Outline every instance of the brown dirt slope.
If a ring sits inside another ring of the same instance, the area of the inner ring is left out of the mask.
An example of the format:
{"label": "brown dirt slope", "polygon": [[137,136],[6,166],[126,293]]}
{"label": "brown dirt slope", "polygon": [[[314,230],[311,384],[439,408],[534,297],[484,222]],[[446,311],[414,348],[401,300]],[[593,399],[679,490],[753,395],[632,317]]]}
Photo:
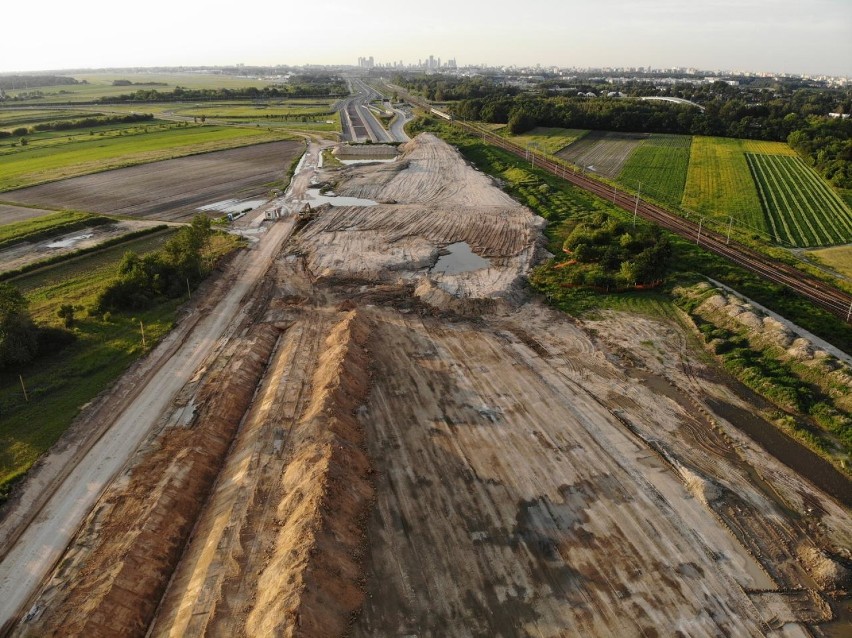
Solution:
{"label": "brown dirt slope", "polygon": [[258,596],[245,628],[248,634],[317,637],[342,635],[352,615],[361,605],[363,593],[358,584],[360,573],[357,557],[364,533],[358,525],[373,491],[368,479],[370,464],[362,448],[363,432],[354,414],[369,391],[369,356],[365,348],[369,330],[352,311],[335,326],[326,340],[327,349],[320,357],[313,380],[313,396],[306,412],[291,435],[294,454],[283,477],[285,498],[277,507],[281,528],[269,562],[258,580]]}
{"label": "brown dirt slope", "polygon": [[[197,416],[189,427],[173,427],[164,434],[155,448],[142,459],[125,478],[110,489],[86,523],[77,541],[53,578],[59,583],[71,569],[75,586],[63,591],[47,589],[54,601],[38,622],[30,624],[25,635],[87,636],[143,636],[183,549],[184,544],[217,474],[219,467],[248,405],[278,336],[278,330],[268,325],[261,325],[239,344],[239,352],[220,373],[210,377],[198,394]],[[88,548],[87,541],[93,529],[97,531],[96,544]]]}

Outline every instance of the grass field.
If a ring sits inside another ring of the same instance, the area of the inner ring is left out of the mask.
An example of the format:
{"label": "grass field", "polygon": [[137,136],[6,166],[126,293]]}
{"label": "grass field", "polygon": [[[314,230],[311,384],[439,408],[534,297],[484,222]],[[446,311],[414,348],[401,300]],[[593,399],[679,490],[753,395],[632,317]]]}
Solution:
{"label": "grass field", "polygon": [[526,147],[536,147],[543,152],[554,155],[569,145],[586,135],[589,131],[581,129],[568,129],[558,128],[536,127],[530,131],[521,135],[507,135],[508,139],[516,143]]}
{"label": "grass field", "polygon": [[815,257],[819,261],[852,281],[852,246],[837,246],[812,251],[808,251],[807,255]]}
{"label": "grass field", "polygon": [[[92,399],[143,352],[138,321],[144,321],[148,348],[165,335],[173,323],[180,300],[175,300],[134,316],[90,317],[82,310],[77,311],[74,331],[78,339],[64,350],[45,356],[26,366],[0,375],[0,497],[10,481],[22,475],[62,434],[76,415],[80,407]],[[60,325],[56,312],[61,304],[70,303],[79,308],[90,306],[100,291],[114,275],[116,266],[126,250],[131,248],[138,252],[148,252],[161,246],[167,234],[142,239],[20,277],[12,282],[27,296],[34,319],[41,325]],[[24,400],[18,373],[24,378],[30,402]]]}
{"label": "grass field", "polygon": [[100,114],[100,111],[57,109],[26,109],[4,107],[0,109],[0,129],[12,129],[24,126],[30,126],[44,122],[81,118],[94,116]]}
{"label": "grass field", "polygon": [[742,140],[736,139],[694,136],[692,144],[682,205],[692,211],[726,220],[732,215],[736,224],[763,233],[768,233],[759,197],[746,160]]}
{"label": "grass field", "polygon": [[[92,101],[100,98],[126,94],[142,89],[154,89],[161,92],[168,92],[179,86],[189,89],[263,87],[271,85],[275,82],[246,77],[211,74],[189,73],[160,74],[151,73],[85,73],[70,75],[80,81],[86,80],[87,84],[49,86],[6,91],[10,97],[37,91],[42,92],[42,97],[28,100],[28,103],[46,104],[65,102],[79,102]],[[129,80],[135,84],[129,86],[113,86],[113,80]],[[153,85],[149,83],[163,83],[166,85]]]}
{"label": "grass field", "polygon": [[17,152],[0,155],[0,192],[91,173],[189,155],[276,140],[288,139],[286,133],[259,128],[203,126],[185,126],[149,127],[148,132],[138,126],[132,135],[114,134],[106,137],[86,135],[74,137],[69,142],[41,146],[34,144],[19,148]]}
{"label": "grass field", "polygon": [[227,119],[249,119],[278,118],[300,116],[312,116],[331,115],[334,101],[319,104],[314,100],[264,104],[250,103],[216,103],[209,105],[189,107],[175,110],[176,114],[192,117],[203,115],[210,118]]}
{"label": "grass field", "polygon": [[746,158],[758,190],[770,230],[776,242],[799,246],[815,246],[852,242],[852,213],[836,193],[812,170],[798,157],[746,153]]}
{"label": "grass field", "polygon": [[620,180],[634,188],[638,183],[642,183],[642,192],[665,203],[676,205],[680,205],[683,196],[690,156],[691,136],[657,134],[654,134],[636,149],[626,162],[619,176]]}

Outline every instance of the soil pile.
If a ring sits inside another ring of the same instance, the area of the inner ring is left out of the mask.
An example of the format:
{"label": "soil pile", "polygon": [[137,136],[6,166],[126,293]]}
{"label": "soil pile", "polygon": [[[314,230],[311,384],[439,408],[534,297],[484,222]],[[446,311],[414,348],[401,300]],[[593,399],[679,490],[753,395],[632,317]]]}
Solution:
{"label": "soil pile", "polygon": [[360,576],[358,558],[364,537],[363,522],[373,490],[369,480],[370,464],[363,450],[363,432],[355,417],[355,412],[366,399],[369,389],[369,356],[365,347],[369,330],[352,311],[330,333],[313,379],[313,396],[306,412],[290,436],[294,454],[283,477],[284,498],[277,508],[280,530],[266,568],[258,579],[258,596],[245,628],[249,635],[313,636],[342,635],[353,612],[359,609],[364,595],[358,583]]}
{"label": "soil pile", "polygon": [[[155,447],[137,461],[133,469],[108,491],[86,523],[53,578],[39,602],[48,605],[38,621],[30,624],[23,633],[27,635],[98,636],[144,636],[162,594],[181,555],[184,544],[213,483],[239,424],[251,400],[277,339],[278,330],[268,324],[252,329],[251,336],[235,344],[229,364],[208,378],[198,392],[197,415],[190,427],[174,427],[165,432]],[[57,586],[73,575],[74,586],[67,589]],[[94,531],[95,545],[89,546]]]}

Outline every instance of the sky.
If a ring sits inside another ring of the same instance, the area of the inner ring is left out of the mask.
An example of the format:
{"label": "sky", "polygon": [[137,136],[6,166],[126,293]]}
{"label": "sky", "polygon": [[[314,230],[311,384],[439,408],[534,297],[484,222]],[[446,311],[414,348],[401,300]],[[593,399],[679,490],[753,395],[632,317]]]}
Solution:
{"label": "sky", "polygon": [[135,3],[119,3],[114,0],[43,0],[35,3],[11,2],[3,8],[4,33],[0,37],[0,73],[77,68],[225,65],[240,63],[248,65],[356,64],[359,56],[373,56],[376,62],[404,61],[411,64],[432,55],[466,64],[579,67],[672,67],[852,76],[852,0],[517,0],[299,0],[224,0],[147,0]]}

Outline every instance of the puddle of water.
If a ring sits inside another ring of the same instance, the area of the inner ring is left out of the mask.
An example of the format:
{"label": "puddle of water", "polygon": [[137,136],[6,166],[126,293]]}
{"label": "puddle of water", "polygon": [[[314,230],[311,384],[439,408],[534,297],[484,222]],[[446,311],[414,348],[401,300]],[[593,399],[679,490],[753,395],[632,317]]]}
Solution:
{"label": "puddle of water", "polygon": [[231,199],[224,200],[203,206],[195,209],[201,211],[214,211],[224,213],[238,213],[243,211],[248,208],[254,209],[263,204],[267,200],[263,199],[244,200]]}
{"label": "puddle of water", "polygon": [[46,248],[68,248],[81,241],[93,237],[94,233],[87,233],[85,234],[77,235],[69,237],[46,244]]}
{"label": "puddle of water", "polygon": [[320,194],[320,188],[312,188],[307,190],[307,202],[314,206],[322,205],[327,203],[333,206],[373,206],[378,203],[373,200],[350,197],[338,196],[331,194]]}
{"label": "puddle of water", "polygon": [[368,158],[358,158],[354,159],[338,159],[342,164],[347,165],[367,164],[372,163],[391,163],[397,160],[394,158]]}
{"label": "puddle of water", "polygon": [[474,253],[466,242],[458,242],[448,245],[445,250],[448,252],[441,255],[436,263],[431,270],[433,273],[456,274],[473,271],[490,267],[490,261]]}
{"label": "puddle of water", "polygon": [[852,492],[850,480],[826,461],[761,418],[743,409],[724,401],[708,398],[707,403],[711,410],[727,420],[761,446],[781,462],[808,479],[824,491],[832,495],[847,507],[852,506]]}

